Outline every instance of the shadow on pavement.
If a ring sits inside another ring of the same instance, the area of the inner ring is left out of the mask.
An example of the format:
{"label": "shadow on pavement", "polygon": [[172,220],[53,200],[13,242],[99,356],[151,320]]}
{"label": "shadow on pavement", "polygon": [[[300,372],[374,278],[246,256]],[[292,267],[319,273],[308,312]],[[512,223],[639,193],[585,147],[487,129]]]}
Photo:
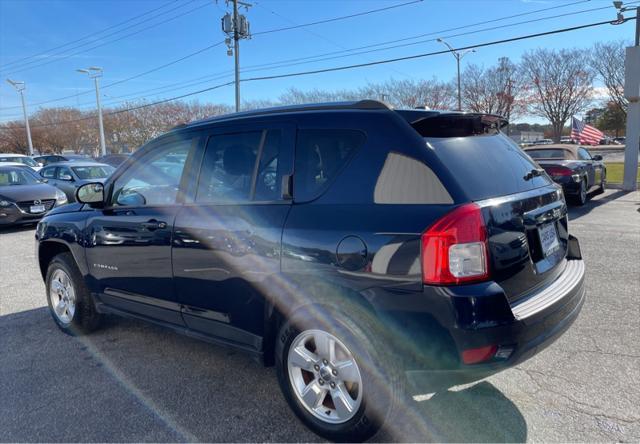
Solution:
{"label": "shadow on pavement", "polygon": [[606,194],[596,195],[592,195],[585,205],[581,207],[572,205],[569,205],[569,220],[575,220],[586,215],[596,208],[609,202],[623,197],[628,194],[632,193],[632,191],[616,190],[612,192],[606,192]]}
{"label": "shadow on pavement", "polygon": [[489,382],[483,381],[456,391],[451,390],[437,393],[427,400],[418,402],[413,401],[411,405],[401,409],[397,417],[391,420],[386,430],[380,432],[373,440],[382,442],[391,441],[416,442],[525,442],[527,438],[527,426],[524,418],[516,406]]}
{"label": "shadow on pavement", "polygon": [[[320,440],[297,420],[282,397],[273,368],[266,368],[245,355],[179,335],[170,330],[141,322],[108,317],[103,328],[90,336],[74,337],[61,333],[51,319],[46,307],[0,316],[0,441],[28,441],[173,442],[184,441],[235,442],[258,441],[307,442]],[[373,439],[382,441],[523,442],[527,437],[526,423],[518,408],[490,383],[482,382],[459,391],[442,392],[423,402],[407,401],[390,422],[390,426]]]}

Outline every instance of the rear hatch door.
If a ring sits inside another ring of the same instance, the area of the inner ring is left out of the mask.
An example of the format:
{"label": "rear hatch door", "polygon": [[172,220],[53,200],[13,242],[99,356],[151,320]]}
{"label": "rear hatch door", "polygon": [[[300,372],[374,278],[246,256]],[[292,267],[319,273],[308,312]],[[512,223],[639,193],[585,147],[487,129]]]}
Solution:
{"label": "rear hatch door", "polygon": [[468,200],[476,202],[482,207],[489,238],[491,277],[503,287],[510,302],[526,296],[540,286],[554,279],[564,268],[568,240],[567,221],[567,208],[561,191],[529,156],[509,138],[489,125],[484,130],[480,117],[476,116],[478,121],[469,123],[475,116],[466,114],[438,115],[434,127],[429,128],[429,119],[424,119],[420,125],[412,125],[425,139],[428,149],[432,150],[444,166],[445,174],[450,174]]}

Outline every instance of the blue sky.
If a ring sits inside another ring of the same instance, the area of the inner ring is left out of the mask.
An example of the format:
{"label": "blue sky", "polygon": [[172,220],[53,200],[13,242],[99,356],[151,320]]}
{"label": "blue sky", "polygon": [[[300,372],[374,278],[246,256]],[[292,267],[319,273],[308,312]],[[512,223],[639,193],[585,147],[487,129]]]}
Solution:
{"label": "blue sky", "polygon": [[[223,0],[4,0],[0,0],[0,121],[18,117],[20,112],[18,94],[3,80],[8,77],[27,82],[27,102],[32,113],[40,102],[81,93],[87,94],[47,104],[92,109],[95,105],[92,83],[87,77],[76,72],[77,67],[100,66],[104,69],[103,85],[121,81],[197,51],[225,39],[220,27],[220,18],[228,8]],[[434,34],[401,43],[421,42],[410,46],[248,73],[244,76],[277,74],[365,62],[444,49],[440,43],[425,40],[445,37],[455,47],[611,19],[616,16],[613,7],[598,11],[578,12],[611,5],[611,1],[483,0],[425,0],[420,2],[376,13],[309,27],[258,35],[241,43],[241,64],[245,67],[339,51],[429,33]],[[223,44],[161,70],[103,89],[102,96],[106,106],[142,96],[151,101],[195,91],[233,79],[233,57],[228,57]],[[350,88],[391,78],[404,79],[436,78],[449,81],[455,74],[455,60],[450,54],[359,69],[307,76],[247,83],[242,85],[242,99],[273,99],[290,87],[331,89]],[[258,0],[247,13],[253,33],[332,18],[405,3],[411,0]],[[597,41],[632,39],[634,23],[630,22],[619,26],[607,26],[484,48],[466,57],[462,63],[494,64],[499,57],[507,56],[517,61],[526,50],[537,47],[556,48],[588,47]],[[233,86],[229,86],[189,98],[232,105],[234,98]],[[93,37],[53,51],[48,50],[153,10],[155,12]],[[547,8],[555,9],[454,31],[448,29]],[[561,15],[568,14],[561,17],[458,36],[453,35],[525,21]],[[179,15],[175,19],[112,43],[105,43]],[[26,64],[15,61],[39,53]]]}

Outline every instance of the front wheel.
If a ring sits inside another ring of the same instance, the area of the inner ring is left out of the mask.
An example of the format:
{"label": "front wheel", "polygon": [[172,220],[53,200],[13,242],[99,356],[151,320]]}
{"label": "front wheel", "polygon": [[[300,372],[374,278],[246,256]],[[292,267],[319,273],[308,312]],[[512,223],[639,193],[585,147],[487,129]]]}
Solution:
{"label": "front wheel", "polygon": [[402,390],[399,372],[393,370],[388,356],[383,356],[380,351],[383,347],[375,348],[372,342],[377,336],[366,315],[355,320],[329,309],[321,307],[316,310],[306,310],[297,312],[281,327],[276,348],[276,359],[278,378],[285,398],[298,417],[315,433],[332,441],[353,442],[366,440],[377,432],[391,412]]}
{"label": "front wheel", "polygon": [[48,303],[51,315],[60,329],[66,333],[75,334],[88,333],[98,328],[102,315],[97,312],[93,299],[71,254],[66,252],[54,257],[48,267],[46,278],[46,287]]}

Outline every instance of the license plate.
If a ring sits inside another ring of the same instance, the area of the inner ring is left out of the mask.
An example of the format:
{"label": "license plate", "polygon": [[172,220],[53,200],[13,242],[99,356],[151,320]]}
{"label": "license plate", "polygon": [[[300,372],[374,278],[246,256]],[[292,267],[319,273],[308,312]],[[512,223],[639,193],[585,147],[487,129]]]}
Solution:
{"label": "license plate", "polygon": [[559,248],[559,243],[555,223],[549,223],[539,227],[538,230],[542,248],[543,253],[545,257],[549,256]]}
{"label": "license plate", "polygon": [[45,211],[45,206],[43,205],[34,205],[30,206],[30,212],[33,213],[41,213]]}

